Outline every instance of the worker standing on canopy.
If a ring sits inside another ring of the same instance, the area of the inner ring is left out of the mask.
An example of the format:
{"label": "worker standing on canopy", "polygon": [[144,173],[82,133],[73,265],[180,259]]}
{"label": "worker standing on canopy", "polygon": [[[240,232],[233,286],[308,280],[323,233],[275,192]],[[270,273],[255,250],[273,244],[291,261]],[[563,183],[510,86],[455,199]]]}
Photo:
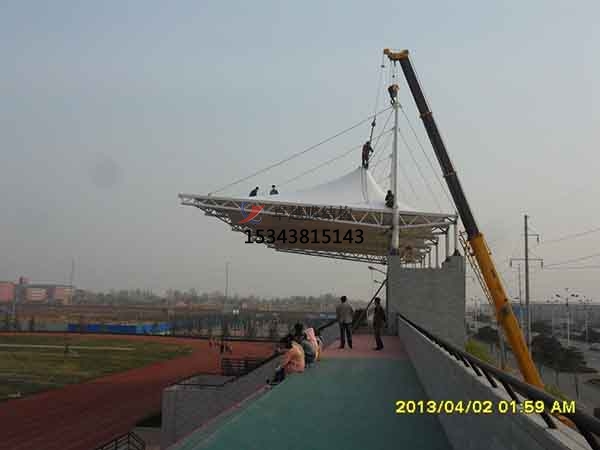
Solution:
{"label": "worker standing on canopy", "polygon": [[367,142],[363,145],[362,152],[362,164],[363,168],[368,169],[370,154],[374,152],[373,148],[371,146],[370,141],[365,141]]}

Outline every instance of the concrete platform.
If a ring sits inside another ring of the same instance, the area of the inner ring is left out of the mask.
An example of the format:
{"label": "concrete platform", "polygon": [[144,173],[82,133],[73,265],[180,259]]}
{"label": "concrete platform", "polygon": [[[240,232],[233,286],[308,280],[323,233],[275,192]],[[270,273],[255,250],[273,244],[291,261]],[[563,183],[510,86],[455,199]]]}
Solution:
{"label": "concrete platform", "polygon": [[323,359],[302,374],[294,374],[237,412],[224,418],[219,425],[209,430],[199,430],[171,448],[183,450],[210,449],[214,450],[237,449],[251,450],[286,449],[292,450],[349,449],[368,449],[372,450],[398,448],[423,449],[451,449],[437,417],[428,415],[395,415],[395,400],[425,400],[425,394],[414,369],[406,356],[398,337],[386,337],[384,341],[386,348],[382,351],[373,351],[374,343],[373,336],[357,335],[354,339],[354,348],[338,349],[339,343],[335,342],[325,351]]}

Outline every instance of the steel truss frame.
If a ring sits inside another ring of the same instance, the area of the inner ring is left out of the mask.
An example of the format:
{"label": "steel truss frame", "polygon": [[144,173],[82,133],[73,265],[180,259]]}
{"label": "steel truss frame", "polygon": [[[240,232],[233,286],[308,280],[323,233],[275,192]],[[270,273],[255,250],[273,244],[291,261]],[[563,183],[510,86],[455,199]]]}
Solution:
{"label": "steel truss frame", "polygon": [[[222,197],[216,197],[208,195],[179,194],[180,203],[185,206],[193,206],[204,211],[206,215],[215,217],[227,224],[234,231],[245,233],[251,230],[251,236],[255,236],[256,225],[249,224],[236,224],[234,214],[241,212],[242,206],[249,208],[253,205],[264,206],[261,215],[276,217],[282,220],[287,218],[290,222],[311,221],[363,227],[366,232],[376,232],[391,233],[392,211],[376,209],[354,208],[337,205],[323,205],[274,202],[263,199],[249,199]],[[408,232],[407,239],[420,242],[409,245],[415,252],[403,262],[424,262],[425,257],[438,242],[440,234],[448,237],[450,227],[456,224],[457,216],[452,214],[411,212],[400,212],[400,234],[404,230]],[[387,264],[388,249],[371,248],[372,252],[335,249],[328,250],[304,248],[294,248],[269,244],[264,244],[276,251],[364,262],[383,265]]]}

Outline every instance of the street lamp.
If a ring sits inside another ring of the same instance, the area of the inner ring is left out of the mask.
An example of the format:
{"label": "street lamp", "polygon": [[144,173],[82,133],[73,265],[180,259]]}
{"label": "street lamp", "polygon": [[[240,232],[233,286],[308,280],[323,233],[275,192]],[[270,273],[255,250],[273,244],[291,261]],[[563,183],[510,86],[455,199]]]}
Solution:
{"label": "street lamp", "polygon": [[556,294],[555,295],[558,299],[563,300],[564,300],[566,304],[567,322],[567,345],[569,348],[570,344],[570,315],[569,302],[569,298],[579,298],[579,294],[570,293],[569,288],[565,288],[565,293],[564,295]]}
{"label": "street lamp", "polygon": [[587,297],[583,297],[585,298],[579,300],[579,302],[583,305],[585,318],[585,326],[586,344],[589,344],[589,337],[588,316],[588,306],[591,301],[591,299]]}
{"label": "street lamp", "polygon": [[[371,296],[372,297],[372,299],[375,294],[376,290],[375,289],[375,284],[380,284],[380,285],[384,282],[377,281],[373,279],[373,273],[374,271],[384,275],[385,275],[387,279],[387,274],[386,272],[382,270],[372,266],[368,266],[368,268],[371,272],[371,277],[373,284],[373,292]],[[387,300],[387,296],[386,294],[385,303],[385,308],[386,316],[389,316],[389,305]]]}
{"label": "street lamp", "polygon": [[556,300],[547,300],[546,304],[550,305],[551,313],[551,333],[553,337],[555,333],[555,331],[554,333],[555,325],[555,320],[554,315],[555,307],[559,302],[559,301],[555,299]]}

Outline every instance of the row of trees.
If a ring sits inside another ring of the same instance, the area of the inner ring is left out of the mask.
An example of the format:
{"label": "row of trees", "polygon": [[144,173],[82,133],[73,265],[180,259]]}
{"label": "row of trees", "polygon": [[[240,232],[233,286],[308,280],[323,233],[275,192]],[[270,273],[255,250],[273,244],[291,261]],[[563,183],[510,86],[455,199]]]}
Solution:
{"label": "row of trees", "polygon": [[21,321],[16,315],[14,319],[10,313],[6,312],[0,325],[0,330],[5,331],[36,331],[36,324],[35,317],[30,317],[25,327],[23,325]]}
{"label": "row of trees", "polygon": [[[555,376],[555,383],[559,387],[559,373],[572,373],[575,378],[575,385],[578,389],[578,381],[577,374],[584,373],[595,372],[595,370],[587,366],[583,353],[574,347],[564,347],[557,338],[549,334],[550,330],[546,330],[543,325],[538,324],[534,328],[532,323],[532,330],[540,333],[532,339],[532,357],[537,364],[541,374],[544,367],[554,370]],[[486,326],[479,329],[475,335],[476,339],[494,346],[498,344],[499,335],[497,330],[489,326]]]}
{"label": "row of trees", "polygon": [[186,291],[171,289],[167,290],[164,296],[160,296],[149,290],[136,289],[132,290],[111,290],[107,292],[101,292],[79,291],[73,299],[74,303],[85,304],[103,304],[107,305],[130,304],[141,304],[170,305],[182,302],[192,305],[200,305],[215,302],[221,303],[226,302],[238,306],[244,303],[252,305],[262,302],[268,302],[276,306],[305,304],[314,305],[320,304],[333,305],[339,303],[339,298],[330,293],[319,296],[295,296],[271,298],[258,297],[253,295],[247,296],[236,296],[225,298],[224,294],[220,292],[200,293],[193,288]]}

